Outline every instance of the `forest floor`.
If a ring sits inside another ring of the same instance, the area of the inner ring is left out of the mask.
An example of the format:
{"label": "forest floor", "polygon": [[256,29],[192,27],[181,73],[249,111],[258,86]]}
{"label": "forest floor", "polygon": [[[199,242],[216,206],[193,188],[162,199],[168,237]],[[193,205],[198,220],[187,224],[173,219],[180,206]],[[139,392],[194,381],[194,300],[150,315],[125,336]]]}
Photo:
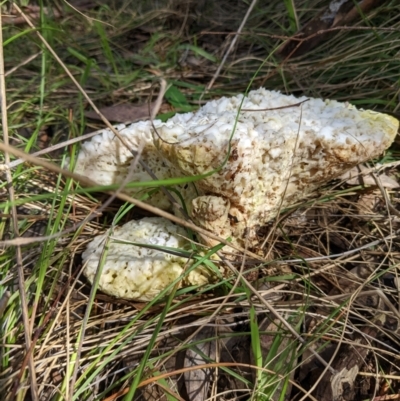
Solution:
{"label": "forest floor", "polygon": [[[293,209],[284,212],[260,232],[260,244],[269,238],[257,261],[238,255],[238,269],[219,281],[197,289],[175,289],[172,295],[145,303],[117,299],[93,289],[84,276],[81,254],[94,236],[105,232],[118,219],[118,224],[149,214],[96,188],[85,187],[61,169],[67,158],[73,160],[85,135],[106,126],[92,107],[92,102],[112,124],[147,120],[164,81],[168,87],[157,107],[157,118],[165,120],[179,112],[193,112],[207,101],[263,87],[298,96],[332,99],[400,117],[400,4],[396,1],[261,1],[95,0],[6,2],[2,7],[2,56],[5,86],[2,80],[2,174],[0,185],[0,296],[1,350],[0,391],[7,401],[182,400],[356,400],[371,401],[400,400],[400,170],[400,138],[379,158],[364,165],[364,173],[350,181],[334,180]],[[343,4],[336,12],[333,5]]]}

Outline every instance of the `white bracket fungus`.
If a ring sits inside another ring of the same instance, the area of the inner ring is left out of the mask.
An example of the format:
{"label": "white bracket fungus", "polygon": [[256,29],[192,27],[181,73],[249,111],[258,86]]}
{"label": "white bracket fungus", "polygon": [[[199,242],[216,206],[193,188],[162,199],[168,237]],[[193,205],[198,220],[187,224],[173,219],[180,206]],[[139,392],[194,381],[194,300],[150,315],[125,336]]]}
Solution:
{"label": "white bracket fungus", "polygon": [[[283,209],[304,198],[318,187],[362,162],[378,156],[392,144],[398,129],[399,121],[388,115],[366,110],[359,110],[350,104],[329,100],[297,98],[261,88],[250,92],[246,98],[242,95],[211,101],[193,113],[177,114],[166,122],[153,121],[158,133],[154,133],[150,122],[141,122],[117,128],[136,151],[141,143],[144,147],[142,158],[160,179],[174,177],[199,175],[216,171],[208,177],[196,182],[197,193],[192,185],[178,187],[194,221],[201,226],[223,237],[232,236],[233,240],[243,244],[245,238],[252,240],[257,228],[274,218]],[[76,171],[102,184],[122,183],[127,175],[132,155],[109,130],[104,130],[89,142],[84,143],[77,160]],[[162,209],[171,209],[168,201],[161,192],[148,201]],[[133,173],[133,181],[150,181],[148,174],[139,166]]]}
{"label": "white bracket fungus", "polygon": [[[229,202],[227,226],[221,230],[219,221],[215,228],[220,232],[232,232],[234,238],[240,241],[245,234],[254,233],[256,227],[264,224],[276,216],[280,209],[290,206],[323,184],[356,165],[379,155],[392,144],[398,129],[399,121],[388,115],[371,111],[359,110],[350,104],[329,100],[297,98],[276,92],[261,89],[251,92],[244,99],[242,95],[209,102],[195,113],[176,115],[157,129],[163,141],[157,139],[157,145],[163,156],[185,175],[197,175],[207,173],[222,166],[219,171],[197,183],[199,190],[206,195],[212,195],[214,199],[221,197]],[[195,221],[211,230],[207,215],[196,214]],[[176,132],[172,134],[172,127],[177,127]],[[228,161],[223,164],[229,151]]]}

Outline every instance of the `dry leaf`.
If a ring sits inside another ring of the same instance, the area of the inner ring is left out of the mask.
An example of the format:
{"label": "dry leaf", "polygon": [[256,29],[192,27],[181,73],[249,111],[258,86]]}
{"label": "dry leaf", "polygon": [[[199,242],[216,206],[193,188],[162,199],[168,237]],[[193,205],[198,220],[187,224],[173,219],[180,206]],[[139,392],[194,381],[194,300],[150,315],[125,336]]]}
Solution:
{"label": "dry leaf", "polygon": [[[345,181],[349,185],[367,185],[376,186],[377,184],[373,175],[369,173],[372,171],[366,167],[362,165],[360,165],[353,168],[340,176],[339,178]],[[377,177],[380,181],[382,187],[390,189],[394,189],[400,187],[399,183],[394,179],[390,177],[385,174],[382,174]]]}
{"label": "dry leaf", "polygon": [[359,199],[358,198],[357,205],[358,213],[362,215],[367,214],[373,214],[375,208],[379,202],[381,198],[381,195],[379,190],[378,190],[371,193],[362,194]]}
{"label": "dry leaf", "polygon": [[[384,174],[380,175],[379,175],[378,179],[380,180],[382,187],[390,189],[400,188],[400,184],[394,179]],[[374,184],[370,184],[370,185],[374,185]],[[376,182],[375,184],[376,185]]]}
{"label": "dry leaf", "polygon": [[[184,367],[187,368],[207,363],[211,360],[215,360],[216,356],[216,350],[215,341],[208,341],[206,340],[215,336],[215,329],[210,327],[203,327],[200,331],[192,340],[191,343],[198,343],[193,348],[189,348],[186,352]],[[207,397],[209,386],[212,381],[213,370],[208,369],[198,369],[194,370],[188,370],[184,375],[186,390],[190,401],[202,401],[208,398]]]}
{"label": "dry leaf", "polygon": [[334,400],[347,401],[355,400],[356,390],[356,380],[358,373],[365,363],[366,357],[370,350],[370,339],[376,337],[378,330],[376,327],[364,326],[359,330],[367,335],[365,336],[359,333],[354,333],[354,339],[351,344],[344,344],[341,348],[331,366],[335,371],[334,375],[329,371],[325,372],[324,376],[317,386],[314,395],[315,398],[322,401],[330,401]]}
{"label": "dry leaf", "polygon": [[[153,103],[140,105],[126,104],[118,104],[103,108],[99,109],[100,111],[109,121],[121,123],[130,123],[142,120],[148,120],[150,117],[150,112],[154,106],[156,102],[151,102]],[[96,112],[92,111],[88,111],[84,113],[86,117],[96,120],[101,120],[100,116]]]}

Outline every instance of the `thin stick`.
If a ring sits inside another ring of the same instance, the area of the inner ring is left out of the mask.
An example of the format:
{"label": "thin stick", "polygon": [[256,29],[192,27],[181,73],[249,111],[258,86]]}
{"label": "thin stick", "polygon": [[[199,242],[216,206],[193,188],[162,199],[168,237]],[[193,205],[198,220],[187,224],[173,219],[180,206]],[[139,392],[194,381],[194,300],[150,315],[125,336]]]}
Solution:
{"label": "thin stick", "polygon": [[[118,193],[117,198],[135,205],[154,214],[172,221],[184,227],[189,228],[199,233],[224,244],[255,259],[265,263],[267,261],[258,255],[249,251],[237,245],[233,244],[229,241],[216,235],[213,233],[195,225],[194,223],[182,219],[165,211],[134,198],[124,193]],[[34,157],[14,147],[0,142],[0,150],[8,152],[20,158],[22,158],[36,165],[44,167],[51,171],[61,174],[66,177],[71,178],[80,183],[81,185],[89,187],[96,187],[101,185],[90,179],[81,175],[73,173],[68,170],[63,169],[57,165],[48,161]],[[23,238],[18,238],[14,240],[10,240],[0,241],[0,245],[7,246],[19,244],[19,245],[42,241],[59,237],[60,233],[45,237]],[[103,191],[106,193],[113,193],[116,191]]]}
{"label": "thin stick", "polygon": [[257,1],[258,0],[253,0],[248,9],[243,19],[241,24],[232,41],[220,64],[219,65],[217,70],[209,83],[206,88],[206,91],[210,90],[213,85],[215,81],[218,77],[229,55],[232,51],[247,21],[247,20]]}
{"label": "thin stick", "polygon": [[[86,134],[82,135],[76,138],[73,138],[58,144],[52,146],[33,153],[31,155],[36,157],[39,156],[49,153],[58,149],[63,148],[72,144],[83,141],[99,134],[103,129]],[[5,166],[7,168],[14,168],[21,164],[25,163],[25,159],[19,159],[12,161],[7,164],[6,162]]]}
{"label": "thin stick", "polygon": [[15,66],[11,69],[5,73],[5,77],[9,76],[21,67],[27,64],[33,60],[38,56],[42,54],[42,51],[41,51],[32,55],[23,61],[19,64]]}
{"label": "thin stick", "polygon": [[[24,271],[23,267],[21,246],[16,245],[16,260],[18,279],[18,283],[21,305],[21,310],[24,329],[25,343],[26,352],[28,353],[31,345],[32,334],[30,328],[30,324],[25,288]],[[5,79],[4,59],[3,48],[2,21],[1,8],[0,10],[0,79],[1,113],[3,133],[4,144],[9,145],[8,125],[7,104],[6,100]],[[12,225],[14,238],[18,239],[19,235],[19,231],[16,206],[15,205],[15,194],[10,170],[6,170],[5,173],[8,186],[9,199],[11,204]],[[30,382],[31,396],[34,401],[39,401],[38,392],[33,354],[31,353],[28,358],[29,374]],[[8,151],[4,150],[6,163],[10,163],[10,156]]]}
{"label": "thin stick", "polygon": [[254,112],[267,111],[271,111],[285,109],[295,107],[297,107],[310,100],[308,98],[304,100],[297,103],[292,104],[284,106],[275,107],[273,108],[255,109],[240,109],[241,112]]}
{"label": "thin stick", "polygon": [[[300,112],[298,128],[295,142],[293,150],[293,155],[292,162],[290,166],[289,175],[287,178],[286,183],[281,199],[278,209],[277,217],[273,226],[264,240],[260,248],[263,249],[271,236],[275,233],[279,223],[279,217],[287,191],[289,184],[291,176],[292,178],[293,169],[293,165],[295,162],[299,139],[302,121],[302,106],[301,108],[302,103],[310,99],[306,99],[306,100],[295,105],[300,105]],[[265,257],[268,259],[271,248],[270,249]],[[282,106],[286,108],[288,106]]]}

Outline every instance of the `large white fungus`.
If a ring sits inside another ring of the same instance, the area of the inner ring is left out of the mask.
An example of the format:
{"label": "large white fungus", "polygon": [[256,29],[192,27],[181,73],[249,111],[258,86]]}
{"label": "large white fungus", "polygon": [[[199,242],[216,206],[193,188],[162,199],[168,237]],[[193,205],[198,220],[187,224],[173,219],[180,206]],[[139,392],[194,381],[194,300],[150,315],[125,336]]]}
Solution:
{"label": "large white fungus", "polygon": [[[253,241],[258,228],[272,219],[283,209],[304,198],[323,184],[365,161],[378,156],[391,145],[398,131],[399,121],[388,115],[366,110],[359,110],[350,104],[329,100],[297,98],[261,88],[250,92],[246,98],[242,95],[211,101],[193,113],[178,114],[164,123],[158,120],[154,121],[157,133],[148,121],[117,127],[134,151],[143,146],[142,158],[160,179],[214,173],[194,184],[178,187],[193,220],[199,225],[224,238],[231,237],[233,241],[242,245],[248,240]],[[103,275],[100,287],[108,293],[126,298],[149,299],[182,273],[182,261],[166,262],[165,256],[161,264],[154,264],[153,253],[125,244],[122,251],[114,252]],[[104,130],[88,142],[84,143],[77,160],[75,171],[103,184],[122,183],[127,176],[133,156],[109,130]],[[99,257],[101,237],[93,242],[84,254],[84,258],[89,261],[85,274],[92,280],[97,263],[92,255]],[[158,192],[148,202],[163,209],[171,209],[165,194]],[[179,230],[163,223],[156,229],[149,229],[147,236],[157,242],[162,236],[162,230]],[[150,177],[139,165],[132,173],[132,181],[150,181]],[[133,222],[120,228],[121,235],[134,236],[129,240],[141,242],[131,229],[139,223]],[[113,268],[114,260],[127,267],[117,274]]]}
{"label": "large white fungus", "polygon": [[[211,101],[194,113],[178,114],[159,127],[158,132],[162,140],[156,139],[158,150],[185,175],[198,175],[217,170],[214,174],[198,182],[198,188],[204,195],[211,195],[210,203],[222,197],[229,205],[228,216],[225,227],[221,227],[220,218],[215,225],[216,232],[224,233],[231,232],[234,239],[241,241],[245,237],[254,235],[256,227],[264,224],[276,216],[279,210],[289,206],[303,198],[318,187],[356,165],[377,156],[390,146],[398,130],[399,121],[388,115],[371,111],[359,110],[351,104],[334,101],[282,95],[278,92],[261,89],[250,92],[246,98],[242,95]],[[219,199],[215,206],[209,205],[205,215],[200,215],[194,207],[193,219],[199,224],[211,229],[208,211],[222,206]]]}
{"label": "large white fungus", "polygon": [[[180,257],[162,250],[148,248],[133,244],[140,244],[171,248],[190,250],[189,242],[186,238],[186,231],[163,218],[152,217],[128,222],[120,227],[116,227],[111,235],[109,231],[96,237],[90,242],[82,256],[84,264],[84,274],[92,284],[99,265],[107,238],[110,237],[100,278],[99,289],[108,294],[120,298],[147,301],[154,299],[158,294],[169,286],[184,273],[185,268],[189,268],[191,262],[186,258]],[[185,285],[203,285],[210,281],[211,275],[205,268],[196,268],[184,277],[181,282]]]}

